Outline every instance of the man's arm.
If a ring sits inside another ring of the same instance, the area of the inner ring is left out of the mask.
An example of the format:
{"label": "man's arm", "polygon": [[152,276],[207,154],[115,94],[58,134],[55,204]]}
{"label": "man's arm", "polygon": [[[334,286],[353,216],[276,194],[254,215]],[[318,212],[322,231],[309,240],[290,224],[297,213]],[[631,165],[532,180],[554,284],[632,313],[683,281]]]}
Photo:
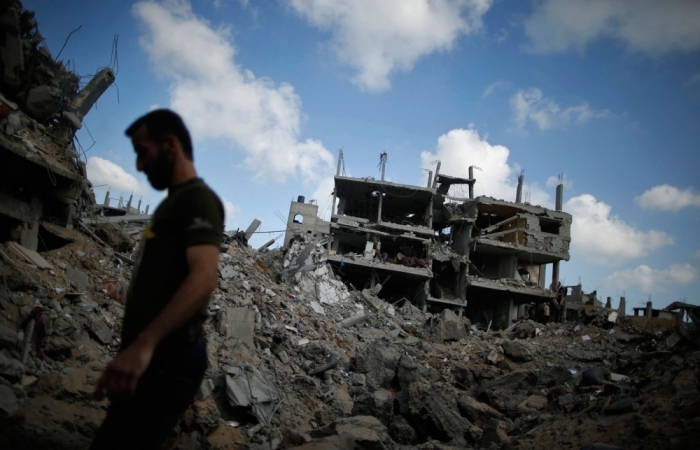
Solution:
{"label": "man's arm", "polygon": [[132,344],[121,352],[109,363],[98,382],[94,395],[95,400],[100,400],[106,396],[128,396],[134,393],[138,380],[148,366],[157,345],[172,332],[187,321],[202,308],[217,285],[219,247],[211,244],[204,244],[187,247],[187,259],[189,267],[189,274],[180,286],[173,297],[157,317],[140,333]]}

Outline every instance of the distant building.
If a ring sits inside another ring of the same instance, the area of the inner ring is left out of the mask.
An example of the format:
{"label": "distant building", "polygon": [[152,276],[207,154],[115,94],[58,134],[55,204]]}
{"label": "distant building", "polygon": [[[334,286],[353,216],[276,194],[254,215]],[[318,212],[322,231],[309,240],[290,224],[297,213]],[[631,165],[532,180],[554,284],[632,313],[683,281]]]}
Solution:
{"label": "distant building", "polygon": [[[289,230],[303,230],[307,233],[329,233],[329,261],[343,278],[359,289],[379,283],[383,285],[379,295],[393,302],[404,298],[426,310],[450,308],[482,320],[487,317],[496,326],[506,327],[514,319],[533,313],[546,302],[556,305],[559,262],[569,258],[571,215],[561,211],[483,196],[473,197],[474,178],[457,178],[437,173],[427,186],[405,185],[372,178],[355,178],[336,175],[333,205],[330,223],[315,218],[316,206],[293,201],[290,211]],[[469,185],[469,198],[452,197],[447,193],[453,185]],[[557,205],[561,206],[563,189],[561,185],[557,187]],[[520,199],[523,179],[521,175],[516,198]],[[552,270],[551,284],[547,283],[547,266]],[[387,161],[383,153],[382,165]]]}

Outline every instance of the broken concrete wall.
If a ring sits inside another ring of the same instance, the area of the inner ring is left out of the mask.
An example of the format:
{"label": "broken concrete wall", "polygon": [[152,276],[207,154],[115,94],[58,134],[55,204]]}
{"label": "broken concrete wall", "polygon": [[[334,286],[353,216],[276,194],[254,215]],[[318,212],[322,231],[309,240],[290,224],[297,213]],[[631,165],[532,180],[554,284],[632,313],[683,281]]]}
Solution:
{"label": "broken concrete wall", "polygon": [[[37,22],[32,11],[24,10],[20,1],[7,1],[0,2],[0,121],[0,225],[0,237],[3,241],[14,240],[33,250],[39,249],[38,222],[45,221],[70,228],[81,212],[96,202],[87,176],[85,163],[80,157],[73,144],[74,133],[82,126],[82,120],[94,103],[114,81],[114,74],[111,68],[104,68],[80,91],[81,76],[67,69],[63,63],[53,59],[37,27]],[[20,222],[18,232],[15,220]]]}
{"label": "broken concrete wall", "polygon": [[284,242],[284,247],[288,246],[292,238],[296,235],[300,235],[306,237],[315,237],[318,233],[327,235],[329,232],[329,223],[318,217],[318,204],[303,203],[303,197],[299,197],[300,202],[291,202],[290,209],[287,221],[287,229]]}

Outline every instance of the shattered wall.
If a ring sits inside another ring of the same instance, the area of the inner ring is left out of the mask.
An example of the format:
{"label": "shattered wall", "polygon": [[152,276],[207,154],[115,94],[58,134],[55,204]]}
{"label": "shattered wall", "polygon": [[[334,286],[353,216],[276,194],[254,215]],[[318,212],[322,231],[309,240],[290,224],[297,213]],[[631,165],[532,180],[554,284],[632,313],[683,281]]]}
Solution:
{"label": "shattered wall", "polygon": [[2,242],[13,240],[34,251],[40,246],[40,222],[46,221],[70,228],[83,209],[95,202],[90,183],[87,179],[86,166],[74,141],[75,132],[82,127],[82,121],[94,103],[114,81],[115,75],[111,68],[102,68],[81,91],[82,77],[67,68],[64,62],[53,59],[37,27],[34,12],[25,10],[19,1],[2,1],[0,5],[0,119],[0,238]]}

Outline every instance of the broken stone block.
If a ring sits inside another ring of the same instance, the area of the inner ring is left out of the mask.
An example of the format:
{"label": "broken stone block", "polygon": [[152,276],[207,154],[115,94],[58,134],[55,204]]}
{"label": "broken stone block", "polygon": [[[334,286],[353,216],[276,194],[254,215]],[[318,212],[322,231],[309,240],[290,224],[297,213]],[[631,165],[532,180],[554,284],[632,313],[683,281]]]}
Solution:
{"label": "broken stone block", "polygon": [[472,425],[468,420],[461,416],[454,398],[447,395],[441,389],[432,387],[424,390],[426,384],[415,382],[409,388],[409,398],[410,409],[413,417],[418,419],[417,431],[422,435],[431,435],[440,434],[449,438],[449,445],[465,448],[467,443],[464,436]]}
{"label": "broken stone block", "polygon": [[393,413],[393,398],[391,392],[385,389],[379,389],[379,390],[366,394],[355,399],[352,410],[352,415],[370,415],[379,419],[384,424],[388,426],[391,421]]}
{"label": "broken stone block", "polygon": [[500,348],[495,348],[497,349],[492,349],[486,357],[486,359],[494,365],[503,360],[503,355],[502,351],[500,351],[499,352]]}
{"label": "broken stone block", "polygon": [[392,448],[391,441],[388,435],[387,429],[377,418],[370,416],[354,416],[339,419],[331,426],[337,435],[348,435],[355,440],[355,448],[374,450],[382,450]]}
{"label": "broken stone block", "polygon": [[102,239],[105,243],[116,251],[126,253],[131,252],[135,244],[134,239],[119,226],[112,223],[106,223],[98,226],[95,230],[95,235]]}
{"label": "broken stone block", "polygon": [[343,328],[348,328],[361,323],[367,320],[368,316],[364,312],[360,312],[360,313],[345,319],[340,322],[340,326]]}
{"label": "broken stone block", "polygon": [[508,445],[511,443],[506,431],[507,427],[505,422],[495,419],[490,419],[484,428],[480,444],[483,447],[488,447],[493,443],[499,446]]}
{"label": "broken stone block", "polygon": [[527,348],[520,343],[516,341],[507,341],[502,345],[505,355],[511,359],[516,362],[525,362],[532,361],[533,358]]}
{"label": "broken stone block", "polygon": [[59,101],[61,92],[58,88],[45,85],[40,85],[29,90],[29,94],[26,103],[27,110],[31,116],[38,120],[42,121],[48,118],[59,110]]}
{"label": "broken stone block", "polygon": [[517,406],[519,410],[533,410],[538,411],[542,410],[546,406],[548,402],[546,398],[542,396],[536,395],[531,395],[521,403]]}
{"label": "broken stone block", "polygon": [[391,342],[383,339],[378,339],[368,345],[366,349],[358,354],[355,364],[357,372],[366,374],[369,382],[370,381],[380,387],[388,387],[391,382],[398,367],[400,354],[396,346],[392,346]]}
{"label": "broken stone block", "polygon": [[228,280],[234,277],[237,273],[231,266],[225,265],[227,266],[225,266],[219,270],[220,276],[221,274],[222,279],[227,280]]}
{"label": "broken stone block", "polygon": [[464,323],[461,318],[456,315],[451,309],[444,309],[438,316],[438,317],[428,321],[426,325],[431,341],[438,343],[446,341],[458,341],[467,337]]}
{"label": "broken stone block", "polygon": [[249,349],[254,349],[254,341],[255,315],[254,311],[246,307],[230,307],[223,308],[217,313],[216,324],[216,329],[223,338],[232,339],[236,342],[245,343]]}
{"label": "broken stone block", "polygon": [[25,371],[25,366],[19,361],[13,358],[7,357],[4,353],[0,352],[0,375],[5,377],[9,379],[19,379]]}
{"label": "broken stone block", "polygon": [[18,405],[17,398],[14,392],[8,387],[4,385],[0,384],[0,412],[0,416],[10,417],[16,414],[18,409]]}
{"label": "broken stone block", "polygon": [[79,270],[68,267],[65,273],[67,278],[77,285],[82,288],[86,288],[89,284],[89,278],[86,273]]}
{"label": "broken stone block", "polygon": [[476,398],[485,401],[493,407],[501,411],[508,410],[515,410],[520,402],[526,398],[526,393],[535,383],[537,379],[535,372],[531,371],[515,371],[492,380],[482,380],[476,392]]}
{"label": "broken stone block", "polygon": [[478,424],[482,424],[493,418],[503,420],[503,414],[486,404],[478,401],[472,397],[464,395],[460,397],[458,401],[458,406],[460,413],[472,422]]}
{"label": "broken stone block", "polygon": [[9,328],[4,325],[0,324],[0,348],[12,348],[16,346],[18,342],[18,337],[17,332]]}
{"label": "broken stone block", "polygon": [[113,332],[103,321],[98,319],[90,324],[90,330],[100,343],[104,345],[108,345],[112,342]]}
{"label": "broken stone block", "polygon": [[390,435],[396,443],[408,445],[413,444],[416,440],[416,431],[402,415],[395,415],[392,419],[388,429]]}

